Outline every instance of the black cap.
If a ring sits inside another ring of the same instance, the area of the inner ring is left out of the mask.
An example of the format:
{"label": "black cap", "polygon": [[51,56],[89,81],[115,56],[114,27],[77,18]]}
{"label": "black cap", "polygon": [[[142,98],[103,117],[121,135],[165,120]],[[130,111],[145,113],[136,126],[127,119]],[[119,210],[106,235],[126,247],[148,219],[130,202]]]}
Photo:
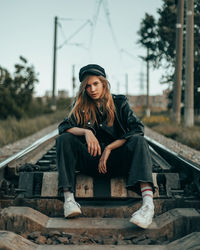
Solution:
{"label": "black cap", "polygon": [[82,82],[85,76],[88,75],[93,75],[102,76],[106,78],[106,74],[104,68],[103,68],[100,66],[96,64],[91,64],[87,65],[81,68],[79,72],[79,81]]}

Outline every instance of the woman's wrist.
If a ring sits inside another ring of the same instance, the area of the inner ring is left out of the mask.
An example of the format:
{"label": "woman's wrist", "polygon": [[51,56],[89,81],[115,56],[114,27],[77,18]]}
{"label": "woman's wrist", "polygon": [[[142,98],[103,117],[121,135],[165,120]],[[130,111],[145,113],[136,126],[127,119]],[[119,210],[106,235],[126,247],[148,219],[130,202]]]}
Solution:
{"label": "woman's wrist", "polygon": [[117,148],[122,146],[126,141],[125,139],[120,139],[118,140],[117,140],[106,146],[107,149],[111,151]]}
{"label": "woman's wrist", "polygon": [[84,136],[85,135],[89,133],[94,133],[89,129],[87,129],[83,128],[84,132]]}
{"label": "woman's wrist", "polygon": [[104,148],[110,151],[112,151],[112,149],[111,145],[108,145]]}
{"label": "woman's wrist", "polygon": [[65,132],[68,132],[78,136],[87,136],[85,135],[91,132],[93,131],[83,128],[77,127],[73,127],[69,129]]}

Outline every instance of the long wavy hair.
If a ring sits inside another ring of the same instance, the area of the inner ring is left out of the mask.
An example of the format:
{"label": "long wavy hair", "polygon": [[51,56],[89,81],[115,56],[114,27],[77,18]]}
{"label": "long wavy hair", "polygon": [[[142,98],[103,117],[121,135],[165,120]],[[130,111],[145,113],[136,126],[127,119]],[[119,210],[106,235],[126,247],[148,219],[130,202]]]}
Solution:
{"label": "long wavy hair", "polygon": [[[87,94],[86,87],[88,80],[90,76],[87,76],[81,83],[77,95],[75,104],[69,115],[70,116],[73,114],[78,124],[82,125],[84,128],[88,122],[91,122],[91,124],[97,123],[96,110],[96,102]],[[115,113],[115,108],[112,96],[110,92],[110,84],[107,79],[102,76],[97,76],[102,83],[103,85],[103,89],[102,94],[99,101],[100,101],[101,107],[103,107],[103,112],[106,114],[108,126],[112,126],[114,121]]]}

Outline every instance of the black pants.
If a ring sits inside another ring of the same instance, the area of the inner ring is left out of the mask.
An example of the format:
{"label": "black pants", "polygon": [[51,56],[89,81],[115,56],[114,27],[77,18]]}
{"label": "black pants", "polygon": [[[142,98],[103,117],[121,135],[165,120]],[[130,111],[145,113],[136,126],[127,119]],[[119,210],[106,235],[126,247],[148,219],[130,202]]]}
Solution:
{"label": "black pants", "polygon": [[[98,176],[100,175],[110,177],[123,176],[127,176],[127,188],[141,194],[139,182],[147,182],[153,185],[152,178],[152,165],[151,156],[148,145],[146,141],[143,136],[134,136],[130,137],[124,145],[112,151],[107,161],[107,174],[100,174],[98,171],[98,164],[100,156],[92,157],[88,152],[87,146],[82,137],[76,136],[70,133],[63,133],[58,137],[56,141],[57,163],[58,170],[59,174],[58,185],[59,190],[62,189],[68,189],[74,192],[75,178],[75,170],[78,170],[82,173],[93,176]],[[101,145],[102,153],[105,146]]]}

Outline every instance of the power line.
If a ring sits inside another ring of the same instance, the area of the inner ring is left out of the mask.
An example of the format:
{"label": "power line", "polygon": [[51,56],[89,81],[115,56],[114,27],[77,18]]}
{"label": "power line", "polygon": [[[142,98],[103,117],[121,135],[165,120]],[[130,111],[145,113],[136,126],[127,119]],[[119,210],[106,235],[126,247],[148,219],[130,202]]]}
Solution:
{"label": "power line", "polygon": [[124,49],[122,49],[119,51],[124,53],[134,60],[137,60],[139,58],[133,55],[129,52]]}
{"label": "power line", "polygon": [[58,45],[58,49],[60,49],[70,41],[75,35],[87,25],[92,23],[91,20],[88,19],[84,24],[83,24],[70,36],[59,46]]}
{"label": "power line", "polygon": [[93,22],[91,34],[90,38],[89,47],[90,49],[92,47],[93,37],[94,37],[94,33],[96,26],[97,20],[99,15],[100,9],[102,2],[102,0],[99,0],[98,3],[97,9],[96,13],[93,18]]}
{"label": "power line", "polygon": [[104,0],[103,4],[104,3],[103,7],[104,5],[104,9],[106,17],[107,22],[110,29],[113,40],[114,43],[119,53],[119,50],[120,52],[118,42],[114,32],[114,29],[113,29],[110,17],[110,14],[107,0]]}
{"label": "power line", "polygon": [[59,20],[64,21],[85,21],[85,19],[75,18],[60,18],[59,16]]}
{"label": "power line", "polygon": [[[73,46],[82,47],[84,49],[88,50],[88,48],[81,43],[69,43],[69,42],[66,44]],[[66,36],[61,23],[57,22],[59,28],[60,28],[61,34],[63,37],[65,42],[66,39],[67,40]],[[57,49],[59,49],[58,47]]]}
{"label": "power line", "polygon": [[61,35],[63,36],[64,40],[67,40],[66,36],[62,27],[62,24],[59,22],[57,22],[59,29],[60,27]]}

